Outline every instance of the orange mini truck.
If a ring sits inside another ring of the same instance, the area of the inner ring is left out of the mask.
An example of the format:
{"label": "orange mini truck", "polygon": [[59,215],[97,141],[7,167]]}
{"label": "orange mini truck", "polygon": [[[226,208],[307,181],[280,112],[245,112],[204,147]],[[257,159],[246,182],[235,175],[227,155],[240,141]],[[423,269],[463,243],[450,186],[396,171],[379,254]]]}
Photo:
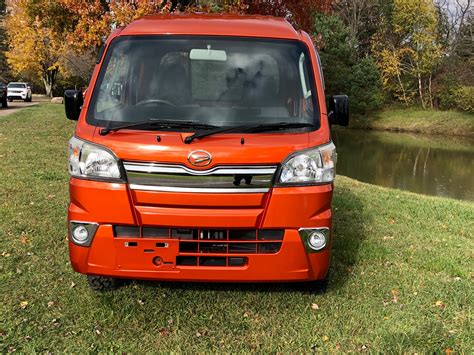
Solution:
{"label": "orange mini truck", "polygon": [[112,32],[100,54],[87,93],[71,90],[65,92],[66,117],[78,121],[74,136],[69,142],[70,199],[68,221],[70,259],[74,270],[87,275],[91,288],[101,290],[114,287],[119,279],[145,279],[175,281],[232,282],[306,282],[317,289],[327,281],[332,241],[332,201],[336,154],[330,131],[331,124],[348,125],[348,96],[331,96],[327,110],[321,64],[310,37],[304,32],[295,30],[285,19],[259,16],[215,15],[173,15],[145,17]]}

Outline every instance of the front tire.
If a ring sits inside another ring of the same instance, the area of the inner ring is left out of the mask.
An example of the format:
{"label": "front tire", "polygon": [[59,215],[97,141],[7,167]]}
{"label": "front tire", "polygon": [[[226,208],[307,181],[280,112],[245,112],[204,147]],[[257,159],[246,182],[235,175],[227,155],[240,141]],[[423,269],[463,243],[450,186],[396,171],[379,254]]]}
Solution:
{"label": "front tire", "polygon": [[111,277],[95,276],[88,275],[87,277],[90,288],[94,291],[110,291],[116,289],[119,285],[119,280]]}

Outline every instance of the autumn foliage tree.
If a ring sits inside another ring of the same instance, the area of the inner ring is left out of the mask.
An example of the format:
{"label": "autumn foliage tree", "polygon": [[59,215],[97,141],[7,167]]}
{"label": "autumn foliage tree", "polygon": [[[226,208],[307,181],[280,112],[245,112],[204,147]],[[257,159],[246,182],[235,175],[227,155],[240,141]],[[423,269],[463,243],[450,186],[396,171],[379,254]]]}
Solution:
{"label": "autumn foliage tree", "polygon": [[440,61],[442,53],[441,47],[437,41],[437,19],[436,10],[432,1],[428,0],[394,0],[392,13],[384,18],[379,30],[373,39],[373,51],[380,69],[385,87],[396,97],[407,105],[417,98],[423,107],[433,104],[431,85],[433,72]]}
{"label": "autumn foliage tree", "polygon": [[263,1],[258,1],[248,0],[243,2],[247,7],[245,10],[246,13],[255,14],[263,14],[284,17],[291,21],[295,27],[302,29],[308,32],[312,31],[314,24],[314,17],[317,12],[322,13],[328,13],[332,11],[332,6],[335,0],[285,0]]}
{"label": "autumn foliage tree", "polygon": [[44,83],[46,94],[51,96],[53,87],[59,70],[59,61],[63,43],[51,27],[42,22],[39,17],[32,15],[29,0],[18,0],[13,3],[13,11],[11,15],[7,17],[6,24],[9,44],[9,48],[6,54],[8,62],[12,69],[16,73],[28,73],[37,75]]}

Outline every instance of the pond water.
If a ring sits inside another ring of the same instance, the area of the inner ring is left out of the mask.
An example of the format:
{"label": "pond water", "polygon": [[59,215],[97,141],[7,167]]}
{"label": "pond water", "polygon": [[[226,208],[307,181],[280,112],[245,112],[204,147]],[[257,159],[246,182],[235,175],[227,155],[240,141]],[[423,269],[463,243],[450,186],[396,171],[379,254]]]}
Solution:
{"label": "pond water", "polygon": [[424,136],[400,133],[378,132],[344,129],[334,129],[333,134],[333,140],[337,147],[338,154],[337,173],[368,183],[430,195],[441,196],[465,200],[474,201],[474,140],[466,138],[447,139],[441,136]]}

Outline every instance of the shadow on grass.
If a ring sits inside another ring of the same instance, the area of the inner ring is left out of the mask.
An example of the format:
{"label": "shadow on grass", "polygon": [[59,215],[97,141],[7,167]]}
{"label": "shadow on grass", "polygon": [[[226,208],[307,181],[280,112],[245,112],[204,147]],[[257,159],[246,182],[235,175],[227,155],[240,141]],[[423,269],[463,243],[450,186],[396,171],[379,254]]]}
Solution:
{"label": "shadow on grass", "polygon": [[342,288],[350,277],[352,270],[358,259],[360,247],[368,232],[367,227],[372,222],[372,217],[361,199],[349,189],[343,186],[336,186],[333,202],[333,245],[331,265],[331,276],[329,290]]}

